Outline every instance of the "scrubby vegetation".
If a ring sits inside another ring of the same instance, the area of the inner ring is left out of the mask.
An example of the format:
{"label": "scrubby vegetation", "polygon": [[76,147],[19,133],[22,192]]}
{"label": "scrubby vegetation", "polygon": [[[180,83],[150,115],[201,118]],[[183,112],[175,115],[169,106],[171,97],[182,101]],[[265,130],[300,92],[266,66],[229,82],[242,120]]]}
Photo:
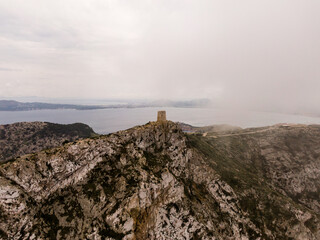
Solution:
{"label": "scrubby vegetation", "polygon": [[8,160],[26,154],[37,152],[44,149],[56,147],[79,139],[97,136],[97,135],[88,125],[80,123],[68,124],[59,124],[44,122],[24,122],[22,123],[18,123],[6,125],[0,125],[0,142],[1,146],[0,151],[0,162]]}
{"label": "scrubby vegetation", "polygon": [[[0,195],[0,237],[31,238],[32,234],[43,239],[222,239],[317,239],[319,235],[320,217],[316,206],[319,201],[316,188],[319,177],[316,170],[310,175],[319,162],[317,157],[320,133],[314,132],[313,128],[301,129],[274,129],[269,133],[265,127],[262,132],[241,134],[213,136],[200,134],[184,134],[177,125],[171,122],[161,123],[151,123],[113,134],[85,139],[65,144],[59,147],[28,155],[0,165]],[[62,133],[66,130],[62,126],[51,126],[50,131]],[[304,139],[304,143],[297,146],[300,137]]]}
{"label": "scrubby vegetation", "polygon": [[[189,146],[196,149],[204,155],[207,161],[214,170],[220,175],[222,180],[228,183],[239,196],[239,203],[242,209],[249,214],[249,216],[253,223],[260,228],[266,228],[275,232],[283,233],[282,238],[285,238],[287,229],[281,223],[282,221],[291,222],[292,225],[297,224],[297,219],[292,209],[288,209],[288,204],[291,204],[303,212],[307,210],[308,206],[300,205],[299,199],[289,194],[285,194],[282,189],[274,185],[267,173],[266,159],[258,150],[248,145],[257,136],[250,137],[244,136],[231,136],[220,138],[203,137],[202,135],[191,134],[187,136]],[[289,154],[295,154],[300,148],[292,148],[293,142],[291,140],[291,146],[288,146],[288,139],[295,139],[295,137],[286,136],[283,144],[287,146]],[[315,219],[310,219],[304,224],[313,233],[317,222]],[[305,193],[307,198],[319,202],[319,195],[313,194],[309,198],[310,193]],[[265,234],[262,238],[269,238]]]}

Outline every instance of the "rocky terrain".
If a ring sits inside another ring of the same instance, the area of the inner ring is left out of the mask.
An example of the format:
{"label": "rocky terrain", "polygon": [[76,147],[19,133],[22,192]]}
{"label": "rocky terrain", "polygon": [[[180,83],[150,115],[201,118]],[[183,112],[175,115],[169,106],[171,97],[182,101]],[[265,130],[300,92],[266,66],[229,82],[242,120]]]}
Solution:
{"label": "rocky terrain", "polygon": [[77,140],[81,138],[87,138],[96,135],[90,127],[82,123],[68,124],[67,125],[42,122],[22,122],[18,123],[4,125],[0,125],[0,162],[12,159],[19,156],[40,151],[41,150],[56,147],[61,145],[64,143]]}
{"label": "rocky terrain", "polygon": [[320,126],[278,126],[262,129],[217,135],[185,134],[177,124],[168,121],[163,123],[151,123],[124,131],[89,139],[84,139],[55,148],[23,156],[14,161],[0,164],[0,235],[2,239],[253,239],[320,239],[319,183],[320,177]]}

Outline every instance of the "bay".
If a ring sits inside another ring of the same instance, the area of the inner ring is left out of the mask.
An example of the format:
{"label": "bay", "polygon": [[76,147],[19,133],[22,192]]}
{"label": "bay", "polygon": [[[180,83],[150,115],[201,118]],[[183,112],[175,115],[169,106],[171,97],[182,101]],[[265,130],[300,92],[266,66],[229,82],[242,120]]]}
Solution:
{"label": "bay", "polygon": [[0,124],[8,124],[17,122],[32,121],[42,121],[65,124],[80,122],[90,125],[97,133],[104,134],[126,129],[137,125],[141,125],[151,121],[156,121],[157,110],[166,110],[168,120],[182,122],[196,126],[203,126],[217,124],[228,124],[243,127],[243,128],[267,126],[282,123],[320,124],[320,118],[289,114],[284,114],[268,112],[261,112],[238,110],[232,110],[205,108],[119,108],[109,109],[87,110],[72,110],[68,109],[46,110],[19,111],[15,112],[5,111],[0,111]]}

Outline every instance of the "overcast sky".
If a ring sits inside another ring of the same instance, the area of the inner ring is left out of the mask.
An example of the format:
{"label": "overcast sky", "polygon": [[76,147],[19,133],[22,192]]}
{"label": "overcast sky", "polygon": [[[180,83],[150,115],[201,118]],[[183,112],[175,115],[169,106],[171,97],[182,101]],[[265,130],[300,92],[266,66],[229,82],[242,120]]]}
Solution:
{"label": "overcast sky", "polygon": [[130,0],[27,0],[0,0],[0,97],[37,96],[45,97],[104,98],[153,98],[182,99],[209,98],[216,102],[237,106],[246,106],[267,109],[271,107],[284,107],[290,110],[303,109],[320,109],[320,0],[211,0],[207,1],[203,0],[146,0],[142,1]]}

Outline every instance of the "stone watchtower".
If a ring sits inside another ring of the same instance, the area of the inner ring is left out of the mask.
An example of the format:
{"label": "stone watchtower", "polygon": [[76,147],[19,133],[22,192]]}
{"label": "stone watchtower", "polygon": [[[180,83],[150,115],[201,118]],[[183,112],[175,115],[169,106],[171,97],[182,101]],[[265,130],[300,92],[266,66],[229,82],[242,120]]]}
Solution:
{"label": "stone watchtower", "polygon": [[157,122],[166,122],[166,111],[158,111],[157,118]]}

